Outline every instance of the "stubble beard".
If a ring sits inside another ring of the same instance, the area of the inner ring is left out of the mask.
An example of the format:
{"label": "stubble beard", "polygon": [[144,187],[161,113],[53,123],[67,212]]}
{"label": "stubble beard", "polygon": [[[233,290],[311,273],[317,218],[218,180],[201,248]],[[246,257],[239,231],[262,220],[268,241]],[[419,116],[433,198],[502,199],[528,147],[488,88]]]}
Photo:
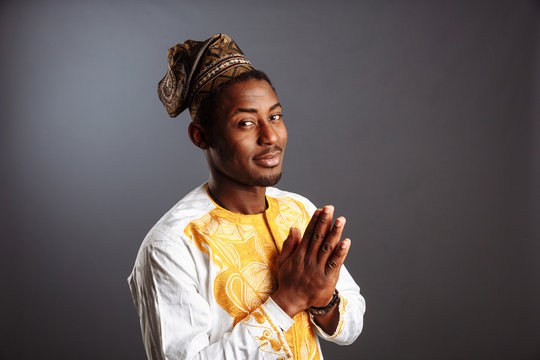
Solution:
{"label": "stubble beard", "polygon": [[276,174],[276,175],[260,177],[256,179],[255,180],[255,185],[261,187],[267,187],[272,186],[278,183],[282,175],[281,171],[280,173]]}

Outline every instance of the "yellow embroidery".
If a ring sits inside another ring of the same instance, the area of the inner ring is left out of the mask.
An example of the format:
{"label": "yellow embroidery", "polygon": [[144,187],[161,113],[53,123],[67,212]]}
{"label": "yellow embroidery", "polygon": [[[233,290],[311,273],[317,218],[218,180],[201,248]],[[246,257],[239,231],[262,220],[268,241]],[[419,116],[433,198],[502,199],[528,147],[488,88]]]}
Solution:
{"label": "yellow embroidery", "polygon": [[270,331],[266,330],[264,330],[262,336],[258,337],[254,337],[260,342],[260,347],[264,347],[270,344],[273,350],[277,352],[281,350],[282,346],[280,342],[271,338],[272,334],[273,335]]}
{"label": "yellow embroidery", "polygon": [[265,301],[275,288],[275,282],[270,270],[270,261],[275,261],[275,248],[268,232],[265,240],[254,225],[246,224],[238,224],[228,219],[222,217],[219,210],[210,212],[202,218],[194,222],[187,228],[199,249],[210,255],[214,264],[220,269],[214,281],[214,292],[217,302],[235,319],[234,325]]}
{"label": "yellow embroidery", "polygon": [[336,330],[334,333],[329,339],[333,339],[340,335],[343,329],[343,323],[344,315],[347,304],[347,299],[346,299],[340,295],[339,294],[340,298],[339,309],[340,315],[340,319]]}
{"label": "yellow embroidery", "polygon": [[301,312],[294,317],[295,324],[285,333],[285,338],[291,349],[294,359],[320,359],[320,356],[311,323],[309,320],[309,315],[305,312]]}
{"label": "yellow embroidery", "polygon": [[[285,354],[287,359],[290,359],[290,355],[287,349],[283,344],[283,340],[280,333],[262,308],[253,312],[242,320],[246,326],[260,328],[262,336],[254,336],[259,342],[259,350],[279,356],[277,359],[285,359],[278,353],[282,350]],[[272,327],[257,325],[250,321],[252,316],[258,324],[268,324]],[[272,350],[266,348],[270,345]]]}
{"label": "yellow embroidery", "polygon": [[[261,308],[260,310],[264,316],[266,318],[277,335],[277,337],[280,343],[283,344],[283,340],[281,336],[281,332],[278,331],[276,327],[267,315],[265,311]],[[289,357],[290,359],[290,355],[285,346],[284,349],[285,353],[288,359]]]}
{"label": "yellow embroidery", "polygon": [[257,322],[257,323],[262,324],[266,322],[266,320],[263,314],[258,312],[254,312],[249,315],[248,315],[247,319],[249,319],[251,314],[254,318]]}
{"label": "yellow embroidery", "polygon": [[[279,351],[283,348],[280,333],[272,324],[272,329],[263,325],[269,318],[255,310],[276,290],[276,257],[292,226],[304,231],[310,218],[303,204],[290,198],[268,198],[269,207],[265,214],[251,215],[242,215],[234,214],[222,208],[217,207],[201,218],[194,221],[185,229],[186,235],[192,238],[199,250],[209,255],[213,263],[218,269],[214,282],[214,295],[218,304],[234,318],[234,326],[243,319],[252,319],[247,315],[252,315],[256,322],[261,325],[261,335],[257,337],[261,349],[269,347],[274,351]],[[320,355],[308,315],[303,312],[294,317],[295,323],[285,334],[285,339],[295,359],[319,359]],[[271,331],[277,332],[277,339]],[[257,326],[250,322],[249,326]]]}

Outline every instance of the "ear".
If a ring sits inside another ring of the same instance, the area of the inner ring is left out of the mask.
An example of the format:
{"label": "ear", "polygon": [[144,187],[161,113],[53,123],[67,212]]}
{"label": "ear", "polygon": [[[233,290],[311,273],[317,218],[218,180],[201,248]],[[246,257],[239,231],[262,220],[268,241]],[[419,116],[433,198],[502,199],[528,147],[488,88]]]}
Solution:
{"label": "ear", "polygon": [[209,145],[208,138],[208,134],[205,128],[200,123],[190,122],[188,129],[189,136],[192,142],[198,147],[203,150],[208,149]]}

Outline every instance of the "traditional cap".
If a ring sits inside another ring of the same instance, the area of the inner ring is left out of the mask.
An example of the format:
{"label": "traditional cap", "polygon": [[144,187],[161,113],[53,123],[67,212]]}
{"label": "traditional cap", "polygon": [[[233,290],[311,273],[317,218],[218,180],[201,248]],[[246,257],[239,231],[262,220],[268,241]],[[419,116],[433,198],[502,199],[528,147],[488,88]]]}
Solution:
{"label": "traditional cap", "polygon": [[227,34],[217,34],[204,41],[189,40],[178,44],[168,50],[168,72],[158,85],[158,95],[170,116],[175,117],[188,107],[193,120],[201,103],[216,87],[248,71],[254,70],[253,66],[233,40]]}

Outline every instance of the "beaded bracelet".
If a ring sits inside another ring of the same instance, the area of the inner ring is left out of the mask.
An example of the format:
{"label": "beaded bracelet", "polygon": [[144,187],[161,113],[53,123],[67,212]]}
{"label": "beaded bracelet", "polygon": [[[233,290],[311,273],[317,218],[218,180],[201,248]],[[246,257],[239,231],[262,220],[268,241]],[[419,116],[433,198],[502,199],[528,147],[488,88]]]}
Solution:
{"label": "beaded bracelet", "polygon": [[332,299],[329,303],[329,304],[324,307],[316,307],[312,306],[309,308],[309,312],[314,315],[324,315],[331,311],[334,306],[339,302],[339,292],[335,289],[333,295]]}

